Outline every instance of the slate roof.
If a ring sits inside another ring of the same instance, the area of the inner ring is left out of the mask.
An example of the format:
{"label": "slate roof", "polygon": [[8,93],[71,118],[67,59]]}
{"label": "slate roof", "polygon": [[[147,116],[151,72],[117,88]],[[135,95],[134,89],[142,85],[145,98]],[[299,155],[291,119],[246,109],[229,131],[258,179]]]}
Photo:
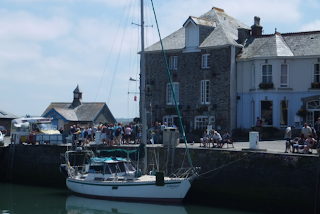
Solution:
{"label": "slate roof", "polygon": [[246,40],[244,45],[243,52],[236,58],[243,59],[261,57],[291,56],[307,56],[320,55],[320,31],[313,31],[311,32],[289,33],[285,34],[281,34],[277,32],[275,34],[258,36],[257,37],[251,36]]}
{"label": "slate roof", "polygon": [[[209,36],[200,44],[199,48],[207,48],[216,46],[229,45],[239,45],[236,41],[238,38],[238,33],[237,28],[243,28],[250,29],[249,27],[236,19],[228,15],[221,9],[213,7],[211,10],[204,14],[199,17],[190,16],[188,19],[192,19],[193,22],[200,25],[204,25],[209,26],[215,24],[216,26]],[[162,40],[165,50],[183,50],[185,47],[185,28],[183,27],[163,39]],[[145,49],[146,52],[161,51],[160,41]]]}
{"label": "slate roof", "polygon": [[83,103],[75,108],[73,108],[72,103],[51,103],[42,115],[43,116],[53,109],[56,111],[67,120],[70,121],[93,121],[103,108],[106,107],[110,114],[113,119],[115,120],[111,112],[105,103],[89,103],[83,102]]}
{"label": "slate roof", "polygon": [[14,114],[3,109],[0,109],[0,119],[11,119],[18,118],[21,117]]}

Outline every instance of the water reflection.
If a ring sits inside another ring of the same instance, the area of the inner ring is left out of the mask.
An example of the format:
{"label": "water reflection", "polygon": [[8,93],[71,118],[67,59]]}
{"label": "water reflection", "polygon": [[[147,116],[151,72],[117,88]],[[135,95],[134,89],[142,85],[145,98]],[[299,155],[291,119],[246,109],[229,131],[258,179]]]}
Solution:
{"label": "water reflection", "polygon": [[180,205],[167,205],[151,204],[128,202],[121,202],[104,200],[90,199],[85,198],[72,195],[67,198],[66,203],[66,209],[69,214],[80,213],[91,214],[95,213],[99,213],[104,214],[104,213],[113,214],[123,214],[121,213],[130,214],[150,214],[148,213],[157,214],[171,213],[178,214],[187,214],[186,210],[185,210],[184,206]]}
{"label": "water reflection", "polygon": [[0,183],[0,214],[82,214],[119,214],[123,213],[128,214],[178,214],[249,214],[246,212],[241,212],[232,210],[218,209],[211,207],[192,205],[166,205],[142,203],[110,201],[84,198],[72,195],[67,189],[58,189],[21,185],[4,183]]}

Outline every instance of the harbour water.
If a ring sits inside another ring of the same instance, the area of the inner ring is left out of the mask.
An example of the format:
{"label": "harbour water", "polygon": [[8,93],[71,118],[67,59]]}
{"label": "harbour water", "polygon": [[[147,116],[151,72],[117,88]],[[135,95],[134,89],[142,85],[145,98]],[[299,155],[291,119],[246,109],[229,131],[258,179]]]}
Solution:
{"label": "harbour water", "polygon": [[213,207],[186,204],[176,205],[165,205],[145,203],[122,202],[92,199],[85,198],[76,196],[72,194],[66,189],[60,189],[22,185],[6,183],[0,183],[0,214],[34,214],[38,213],[53,214],[117,214],[121,213],[130,214],[214,214],[255,214],[252,212],[247,212],[217,208]]}

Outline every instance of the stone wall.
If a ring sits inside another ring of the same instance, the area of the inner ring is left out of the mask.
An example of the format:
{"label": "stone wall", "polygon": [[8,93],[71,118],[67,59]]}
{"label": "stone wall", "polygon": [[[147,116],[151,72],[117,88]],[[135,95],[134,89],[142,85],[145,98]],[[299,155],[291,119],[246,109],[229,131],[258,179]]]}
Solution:
{"label": "stone wall", "polygon": [[[317,178],[318,157],[310,155],[301,155],[262,153],[255,153],[239,151],[232,151],[217,149],[206,150],[202,149],[193,148],[189,150],[193,162],[193,166],[201,167],[200,175],[194,182],[192,187],[187,195],[186,201],[221,205],[225,203],[230,207],[247,206],[252,206],[265,207],[269,209],[276,207],[285,207],[289,211],[295,211],[300,208],[306,213],[313,209],[316,186]],[[65,178],[59,173],[60,157],[60,153],[64,153],[67,148],[63,146],[45,145],[28,146],[22,145],[16,145],[12,182],[20,183],[65,188]],[[152,165],[154,158],[154,152],[160,155],[160,169],[166,171],[165,165],[166,161],[167,149],[162,147],[156,148],[148,148],[148,163]],[[0,180],[5,181],[7,172],[9,147],[0,147],[0,159],[1,173]],[[177,148],[176,152],[174,165],[177,170],[180,166],[189,167],[188,159],[185,155],[185,149]],[[122,147],[131,151],[135,147]],[[107,149],[105,147],[91,149]]]}
{"label": "stone wall", "polygon": [[[179,82],[179,108],[185,125],[190,122],[194,123],[194,117],[202,115],[215,115],[215,117],[221,119],[215,123],[221,126],[221,130],[227,130],[230,132],[230,66],[231,61],[230,52],[230,47],[224,47],[226,48],[201,50],[201,52],[183,53],[181,51],[166,53],[168,63],[170,56],[178,56],[178,70],[171,70],[171,77],[173,82]],[[152,103],[152,119],[162,122],[164,116],[169,115],[176,115],[175,106],[166,104],[166,88],[169,80],[162,53],[146,53],[146,81],[153,83],[152,94],[146,97],[146,104]],[[210,104],[201,104],[200,95],[201,80],[210,80]],[[201,69],[201,58],[202,54],[210,54],[210,68],[206,69]]]}

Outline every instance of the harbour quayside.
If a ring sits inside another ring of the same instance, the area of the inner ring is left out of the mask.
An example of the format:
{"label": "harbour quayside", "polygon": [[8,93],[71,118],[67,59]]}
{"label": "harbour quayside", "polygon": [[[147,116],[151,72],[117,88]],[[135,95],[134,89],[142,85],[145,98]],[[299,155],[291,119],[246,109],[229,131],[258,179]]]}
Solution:
{"label": "harbour quayside", "polygon": [[[141,64],[140,73],[141,77],[140,86],[140,117],[142,124],[142,135],[141,144],[136,151],[116,150],[112,150],[100,151],[100,158],[95,157],[95,155],[91,150],[71,151],[67,151],[63,156],[65,163],[61,164],[60,170],[66,177],[66,185],[70,190],[79,195],[92,198],[102,198],[116,200],[131,200],[165,202],[181,202],[184,198],[189,190],[192,182],[197,175],[198,168],[193,166],[188,149],[180,114],[175,95],[164,51],[163,52],[169,78],[177,112],[179,118],[184,140],[189,161],[190,167],[180,169],[168,176],[164,176],[164,172],[152,172],[146,175],[147,169],[147,154],[146,150],[147,134],[146,116],[145,93],[146,89],[145,80],[144,40],[144,29],[143,0],[141,0]],[[75,157],[84,155],[83,161],[77,161]],[[160,41],[162,45],[161,37],[159,32]],[[135,165],[132,160],[137,161]],[[138,168],[142,165],[141,170]]]}

